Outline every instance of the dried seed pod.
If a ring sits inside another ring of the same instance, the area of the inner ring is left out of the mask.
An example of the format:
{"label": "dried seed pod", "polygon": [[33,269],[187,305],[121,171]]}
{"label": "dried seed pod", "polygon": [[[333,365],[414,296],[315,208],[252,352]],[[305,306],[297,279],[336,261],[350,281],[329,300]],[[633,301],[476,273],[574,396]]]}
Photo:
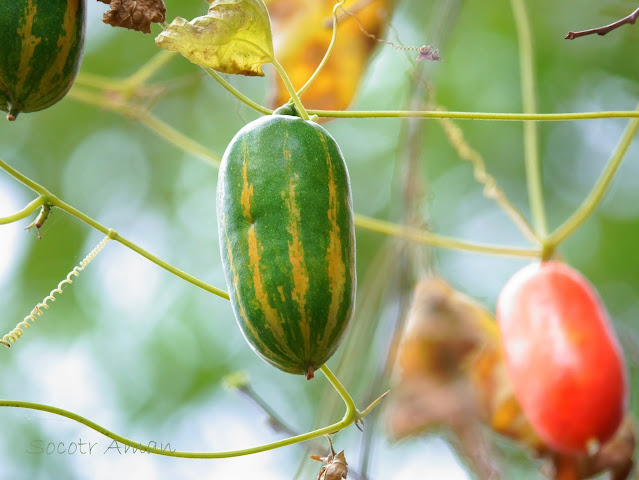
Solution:
{"label": "dried seed pod", "polygon": [[310,458],[314,460],[324,463],[318,474],[317,480],[337,480],[346,479],[348,474],[348,469],[347,462],[345,458],[344,450],[337,453],[335,453],[332,441],[329,435],[327,437],[330,447],[330,454],[326,457],[321,457],[318,455],[311,455]]}

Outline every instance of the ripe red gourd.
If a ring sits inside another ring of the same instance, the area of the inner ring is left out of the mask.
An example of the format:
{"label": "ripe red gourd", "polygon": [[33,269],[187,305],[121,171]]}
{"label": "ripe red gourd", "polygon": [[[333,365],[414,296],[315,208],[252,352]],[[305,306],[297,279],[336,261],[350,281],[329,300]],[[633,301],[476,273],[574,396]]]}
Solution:
{"label": "ripe red gourd", "polygon": [[569,453],[583,452],[597,443],[602,444],[614,434],[623,419],[627,406],[628,391],[626,370],[620,346],[606,312],[595,290],[584,277],[567,265],[553,261],[529,265],[516,273],[505,285],[498,299],[497,314],[507,369],[516,395],[527,418],[539,436],[551,447],[558,451]]}

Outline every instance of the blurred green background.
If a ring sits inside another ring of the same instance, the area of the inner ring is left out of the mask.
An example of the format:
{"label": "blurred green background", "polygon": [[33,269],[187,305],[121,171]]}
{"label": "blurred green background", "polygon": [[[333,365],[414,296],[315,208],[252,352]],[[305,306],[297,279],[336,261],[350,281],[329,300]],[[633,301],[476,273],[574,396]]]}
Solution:
{"label": "blurred green background", "polygon": [[[246,397],[223,388],[222,377],[239,369],[249,373],[252,387],[299,433],[341,418],[344,411],[322,375],[312,382],[280,372],[255,357],[237,329],[229,303],[179,279],[113,241],[12,349],[0,349],[0,397],[46,403],[74,411],[130,438],[183,450],[212,451],[242,448],[283,438],[267,424],[264,412]],[[68,202],[168,262],[224,290],[215,218],[216,170],[194,156],[178,150],[135,121],[67,98],[44,112],[21,115],[16,123],[0,122],[0,157]],[[410,46],[431,43],[435,29],[443,63],[417,64],[404,53],[380,44],[371,58],[353,109],[426,108],[426,96],[414,80],[416,73],[436,89],[436,102],[453,111],[521,112],[517,37],[509,2],[400,0],[386,37]],[[484,198],[468,164],[459,160],[436,121],[351,119],[332,121],[326,125],[343,149],[350,170],[355,212],[397,222],[414,213],[405,195],[409,159],[418,160],[422,193],[417,212],[435,232],[468,240],[526,247],[526,242],[495,203]],[[526,261],[426,248],[358,229],[358,313],[347,342],[330,362],[361,408],[382,391],[387,382],[378,380],[387,355],[388,341],[417,276],[432,271],[492,308],[502,284]],[[89,429],[60,417],[25,410],[1,409],[0,479],[211,478],[293,479],[306,452],[300,445],[242,458],[218,460],[185,460],[107,450],[112,441]],[[566,32],[610,23],[637,8],[633,1],[541,1],[528,3],[535,41],[539,110],[545,113],[634,109],[639,99],[639,26],[626,26],[606,36],[563,41]],[[618,329],[631,370],[633,411],[637,407],[639,347],[639,254],[639,140],[635,140],[606,198],[593,215],[563,246],[560,253],[596,285]],[[0,316],[2,333],[13,328],[104,236],[70,216],[54,210],[42,231],[43,240],[24,230],[28,220],[0,227]],[[621,134],[627,120],[615,119],[539,124],[545,198],[551,228],[560,224],[576,207],[594,183]],[[257,115],[187,61],[177,57],[153,78],[171,85],[152,108],[155,115],[220,155],[236,131]],[[373,435],[365,438],[354,426],[336,437],[336,448],[345,450],[352,469],[363,470],[362,457],[369,456],[368,476],[375,479],[472,478],[441,434],[391,444],[385,437],[382,420],[366,423]],[[528,214],[523,161],[522,122],[459,121],[468,142],[483,155],[489,169],[515,204]],[[105,6],[89,0],[88,36],[82,72],[125,78],[157,52],[153,38],[100,23]],[[34,198],[32,192],[0,172],[0,216],[16,212]],[[540,478],[538,466],[508,446],[502,446],[499,459],[507,478]],[[31,454],[30,442],[80,442],[98,443],[91,454]],[[235,87],[264,104],[275,72],[267,67],[267,78],[228,78]],[[202,16],[205,2],[167,0],[167,18]],[[412,130],[421,141],[416,156],[405,141]],[[306,465],[299,478],[314,478],[320,464]]]}

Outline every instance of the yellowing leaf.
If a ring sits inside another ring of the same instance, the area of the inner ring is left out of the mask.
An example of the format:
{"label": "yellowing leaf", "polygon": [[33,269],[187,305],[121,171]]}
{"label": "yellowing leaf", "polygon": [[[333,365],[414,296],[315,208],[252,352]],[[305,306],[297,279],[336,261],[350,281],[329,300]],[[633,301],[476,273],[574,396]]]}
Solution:
{"label": "yellowing leaf", "polygon": [[162,32],[156,38],[156,43],[160,48],[178,52],[197,65],[212,68],[223,73],[253,76],[264,76],[261,66],[272,61],[274,57],[271,29],[269,15],[262,0],[216,0],[211,3],[207,16],[198,17],[189,22],[179,16]]}
{"label": "yellowing leaf", "polygon": [[[361,1],[346,2],[344,7],[354,15],[342,14],[338,26],[337,40],[330,58],[321,73],[303,96],[302,101],[307,108],[345,110],[352,101],[369,58],[377,42],[362,31],[362,27],[370,34],[380,36],[389,14],[394,0],[367,0]],[[325,54],[332,35],[332,11],[336,0],[268,0],[267,4],[273,24],[276,56],[286,71],[296,89],[300,89],[313,73]],[[288,101],[290,95],[278,77],[275,91],[269,102],[272,107],[280,106]]]}

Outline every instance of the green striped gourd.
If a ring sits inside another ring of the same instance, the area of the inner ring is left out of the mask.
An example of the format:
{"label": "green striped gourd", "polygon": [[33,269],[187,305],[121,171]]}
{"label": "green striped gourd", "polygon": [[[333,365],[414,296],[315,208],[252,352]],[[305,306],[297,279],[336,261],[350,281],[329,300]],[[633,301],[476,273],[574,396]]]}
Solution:
{"label": "green striped gourd", "polygon": [[315,123],[294,116],[272,115],[251,122],[239,131],[226,149],[219,172],[217,192],[217,214],[222,258],[233,311],[244,336],[255,352],[268,362],[286,372],[305,375],[309,379],[331,356],[340,344],[352,315],[356,285],[354,228],[349,176],[342,154],[336,142],[325,129]]}
{"label": "green striped gourd", "polygon": [[8,112],[7,118],[14,121],[19,112],[31,112],[44,109],[54,104],[62,98],[70,88],[78,71],[83,51],[86,9],[85,0],[0,0],[0,109]]}

